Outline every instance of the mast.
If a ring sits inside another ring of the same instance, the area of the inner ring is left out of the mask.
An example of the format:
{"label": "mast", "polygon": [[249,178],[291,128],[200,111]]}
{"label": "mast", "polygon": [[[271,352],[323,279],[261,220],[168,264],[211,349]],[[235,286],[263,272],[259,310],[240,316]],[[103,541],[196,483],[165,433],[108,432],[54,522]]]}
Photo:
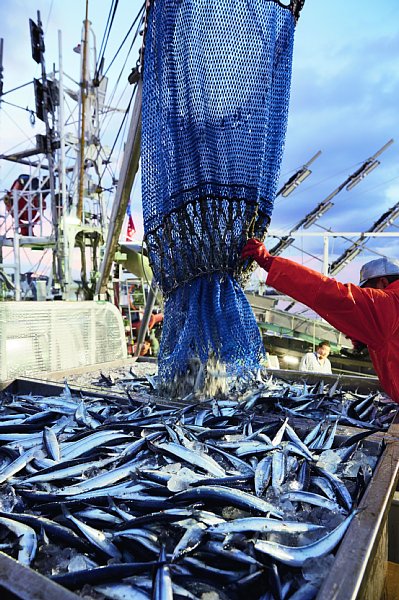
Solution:
{"label": "mast", "polygon": [[47,181],[50,191],[53,234],[54,241],[53,256],[53,270],[57,283],[60,284],[62,280],[61,265],[59,253],[59,235],[57,211],[55,192],[54,163],[54,140],[55,108],[58,98],[58,93],[55,86],[47,78],[44,53],[45,48],[40,11],[37,11],[37,25],[30,19],[30,25],[32,52],[32,57],[37,63],[41,65],[42,81],[35,80],[36,114],[45,124],[44,151],[47,159],[48,167]]}
{"label": "mast", "polygon": [[3,93],[3,50],[4,42],[3,38],[0,38],[0,103]]}
{"label": "mast", "polygon": [[[13,249],[13,260],[3,267],[14,271],[16,299],[25,299],[21,291],[21,254],[24,248],[34,248],[43,252],[51,248],[53,253],[53,272],[51,276],[56,288],[56,296],[72,300],[72,266],[76,261],[73,256],[75,246],[81,251],[81,273],[82,287],[85,299],[92,299],[97,275],[98,251],[106,235],[105,209],[100,175],[102,156],[100,140],[100,120],[108,79],[103,75],[99,83],[94,83],[94,68],[96,64],[96,50],[95,37],[90,27],[86,6],[81,61],[82,78],[79,92],[65,87],[64,81],[61,32],[58,33],[59,73],[46,74],[44,55],[45,47],[39,12],[37,24],[30,20],[33,59],[41,66],[41,79],[34,79],[36,115],[45,125],[45,135],[37,134],[35,147],[7,155],[0,155],[1,159],[25,166],[24,182],[15,193],[6,193],[9,209],[3,201],[0,208],[4,214],[2,220],[4,232],[0,239],[0,246],[7,246]],[[65,107],[69,105],[71,100],[79,103],[81,119],[72,118],[76,105],[65,115]],[[24,218],[21,223],[21,203],[24,203]],[[65,95],[69,95],[69,103],[64,103]],[[52,201],[46,203],[46,196]]]}
{"label": "mast", "polygon": [[83,211],[83,201],[85,170],[85,155],[86,121],[86,108],[88,96],[87,66],[88,58],[88,42],[89,26],[90,24],[88,18],[88,0],[86,0],[86,11],[84,23],[84,33],[82,41],[82,69],[80,87],[80,141],[79,164],[79,186],[77,208],[77,216],[80,221],[82,221]]}
{"label": "mast", "polygon": [[63,289],[63,295],[64,299],[69,297],[70,287],[70,264],[69,255],[68,232],[68,219],[67,210],[68,212],[66,178],[65,167],[65,139],[64,116],[64,94],[63,71],[62,40],[62,34],[59,29],[58,34],[59,64],[59,94],[60,98],[59,107],[59,136],[60,146],[58,168],[59,181],[61,194],[62,218],[62,234]]}

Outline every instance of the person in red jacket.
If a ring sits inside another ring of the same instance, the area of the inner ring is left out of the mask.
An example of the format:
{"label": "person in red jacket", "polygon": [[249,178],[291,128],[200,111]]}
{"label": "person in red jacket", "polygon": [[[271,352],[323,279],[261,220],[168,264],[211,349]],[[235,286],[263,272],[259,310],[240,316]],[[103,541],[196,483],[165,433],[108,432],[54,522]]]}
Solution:
{"label": "person in red jacket", "polygon": [[263,243],[256,239],[249,239],[242,252],[241,259],[253,259],[268,272],[267,284],[311,308],[332,325],[354,341],[355,348],[359,343],[367,345],[372,362],[383,389],[395,402],[399,402],[399,262],[381,258],[368,262],[361,268],[359,285],[341,283],[290,260],[270,255]]}

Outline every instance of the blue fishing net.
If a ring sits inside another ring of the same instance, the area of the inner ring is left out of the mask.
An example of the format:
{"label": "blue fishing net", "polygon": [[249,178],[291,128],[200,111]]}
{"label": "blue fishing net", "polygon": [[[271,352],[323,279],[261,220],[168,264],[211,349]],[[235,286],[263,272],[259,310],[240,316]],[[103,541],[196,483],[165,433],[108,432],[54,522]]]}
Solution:
{"label": "blue fishing net", "polygon": [[248,237],[264,238],[272,212],[285,136],[289,96],[294,28],[304,0],[293,0],[285,3],[274,0],[153,0],[149,11],[144,54],[142,128],[142,179],[145,238],[154,275],[166,299],[163,332],[159,357],[159,375],[161,380],[168,381],[185,372],[189,359],[195,357],[205,363],[211,354],[226,364],[230,372],[257,366],[264,352],[260,335],[254,316],[241,287],[245,274],[238,257]]}

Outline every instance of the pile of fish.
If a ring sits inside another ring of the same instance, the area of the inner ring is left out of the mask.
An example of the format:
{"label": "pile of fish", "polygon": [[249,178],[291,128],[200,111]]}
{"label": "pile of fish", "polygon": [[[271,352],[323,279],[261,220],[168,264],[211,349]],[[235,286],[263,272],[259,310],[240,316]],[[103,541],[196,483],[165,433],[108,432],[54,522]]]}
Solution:
{"label": "pile of fish", "polygon": [[[67,384],[59,397],[3,395],[0,413],[0,549],[77,593],[94,598],[146,598],[231,599],[247,597],[271,600],[314,598],[334,559],[333,552],[358,511],[357,507],[381,453],[383,444],[367,439],[378,429],[385,429],[396,413],[396,405],[381,403],[376,395],[360,396],[318,384],[312,388],[259,378],[251,384],[237,385],[228,398],[166,406],[151,400],[143,402],[130,393],[123,401],[106,395],[96,397],[73,395]],[[362,425],[363,429],[342,437],[340,423]],[[364,429],[364,416],[370,416],[368,430]]]}
{"label": "pile of fish", "polygon": [[[271,376],[264,381],[260,372],[257,377],[257,385],[248,385],[248,380],[228,381],[229,396],[241,402],[246,401],[246,411],[254,407],[260,415],[263,411],[262,406],[268,415],[274,406],[278,412],[282,412],[295,417],[332,420],[339,418],[339,422],[350,426],[380,430],[388,429],[398,410],[398,405],[384,397],[379,391],[364,395],[343,389],[340,385],[340,377],[330,386],[326,385],[322,379],[314,386],[307,385],[306,381],[299,383],[287,382],[280,378]],[[157,377],[144,372],[137,375],[131,366],[129,369],[120,369],[108,374],[101,372],[97,378],[90,382],[95,386],[128,393],[154,394],[157,388]],[[194,401],[199,399],[197,394],[190,394],[183,400]]]}
{"label": "pile of fish", "polygon": [[246,411],[254,407],[258,414],[262,414],[262,404],[266,413],[270,413],[272,403],[277,410],[293,417],[301,417],[319,420],[334,421],[338,419],[340,424],[363,428],[367,428],[379,431],[387,429],[394,419],[398,411],[399,406],[378,391],[370,393],[366,395],[346,390],[340,387],[340,377],[329,387],[321,380],[313,386],[308,386],[306,382],[293,384],[271,377],[265,386],[261,386],[256,390],[252,390],[247,393]]}

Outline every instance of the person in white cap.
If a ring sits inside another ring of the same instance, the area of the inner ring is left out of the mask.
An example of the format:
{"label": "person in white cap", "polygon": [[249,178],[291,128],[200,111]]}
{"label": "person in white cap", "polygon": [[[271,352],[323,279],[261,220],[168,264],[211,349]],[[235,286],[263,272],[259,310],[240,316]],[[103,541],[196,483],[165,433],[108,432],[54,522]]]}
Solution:
{"label": "person in white cap", "polygon": [[244,260],[251,258],[268,272],[267,285],[271,286],[314,310],[333,326],[355,341],[354,345],[361,343],[367,345],[372,362],[383,389],[394,401],[399,402],[399,262],[385,258],[381,258],[368,262],[361,268],[359,285],[341,283],[290,260],[271,256],[261,241],[250,238],[244,248],[240,257]]}

